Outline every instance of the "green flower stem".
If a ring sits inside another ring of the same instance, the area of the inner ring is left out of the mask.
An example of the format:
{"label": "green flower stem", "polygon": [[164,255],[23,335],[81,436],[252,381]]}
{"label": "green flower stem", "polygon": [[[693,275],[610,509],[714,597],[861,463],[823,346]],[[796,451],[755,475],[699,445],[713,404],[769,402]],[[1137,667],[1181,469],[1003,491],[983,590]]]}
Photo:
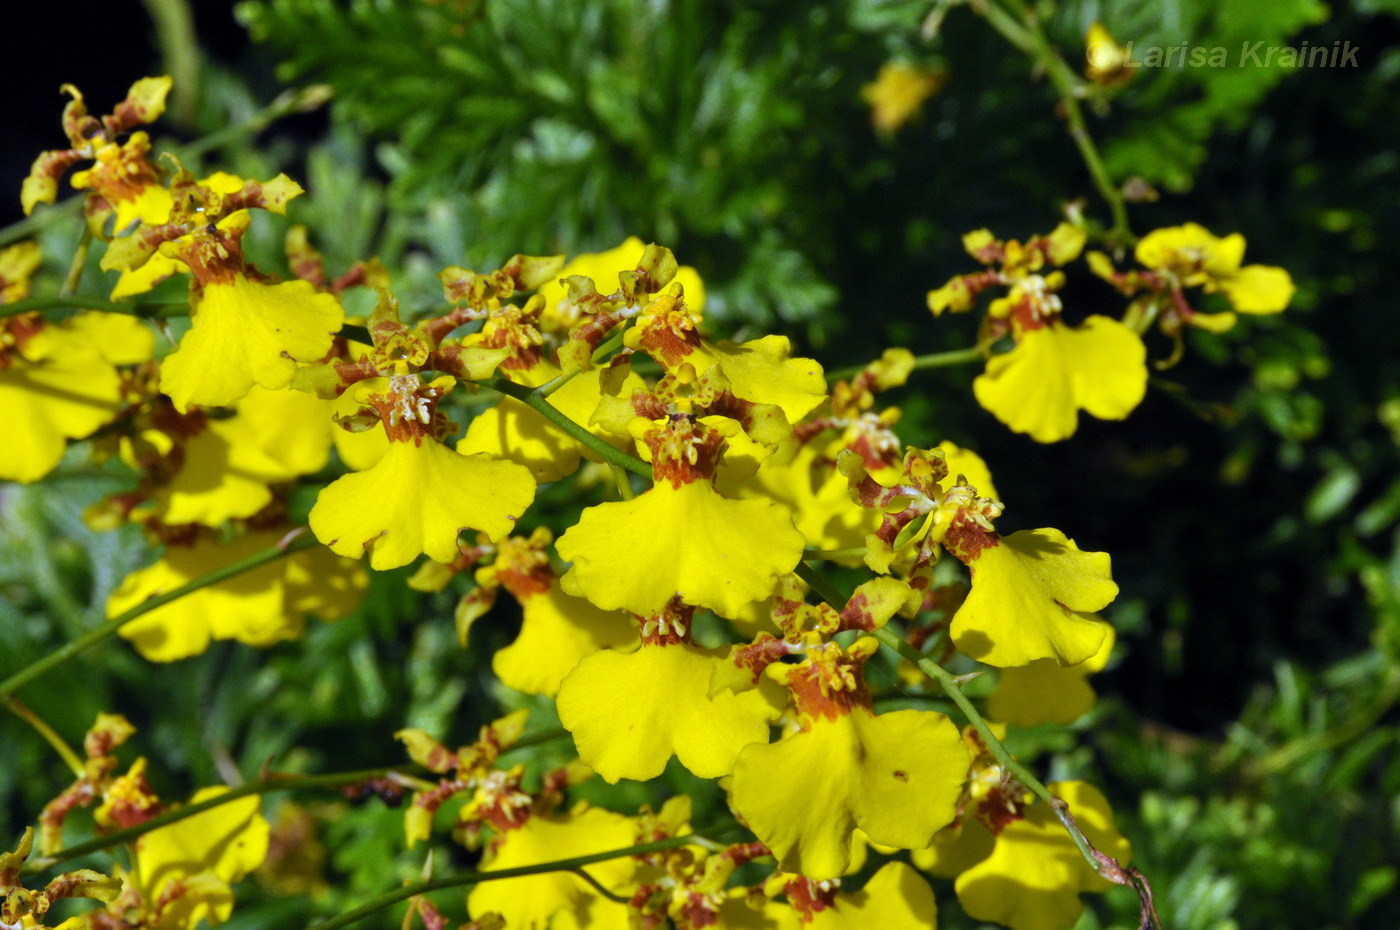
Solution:
{"label": "green flower stem", "polygon": [[972,8],[1009,42],[1033,59],[1049,78],[1061,101],[1069,132],[1100,195],[1108,205],[1114,223],[1106,236],[1111,244],[1128,244],[1132,239],[1124,196],[1112,179],[1088,130],[1080,102],[1082,81],[1068,65],[1047,38],[1038,16],[1018,0],[1005,0],[1017,12],[1015,17],[995,1],[971,3]]}
{"label": "green flower stem", "polygon": [[82,777],[85,772],[84,762],[59,734],[17,697],[10,695],[3,697],[3,702],[10,711],[30,725],[58,754],[76,777]]}
{"label": "green flower stem", "polygon": [[[926,370],[971,363],[984,359],[985,355],[980,347],[974,346],[969,348],[915,356],[913,370]],[[855,365],[833,370],[826,373],[827,381],[840,380],[848,380],[856,376],[865,369],[866,365]]]}
{"label": "green flower stem", "polygon": [[801,557],[805,560],[830,560],[863,559],[868,549],[862,546],[852,548],[827,550],[811,549],[804,549]]}
{"label": "green flower stem", "polygon": [[214,797],[167,811],[145,822],[68,847],[51,855],[34,858],[23,867],[22,874],[30,874],[47,870],[74,859],[134,840],[145,834],[248,796],[281,791],[333,789],[374,778],[388,776],[400,770],[409,771],[419,769],[414,765],[408,764],[403,766],[378,768],[338,773],[302,776],[268,776],[230,789]]}
{"label": "green flower stem", "polygon": [[384,893],[341,915],[313,925],[307,930],[336,930],[350,926],[399,902],[428,892],[491,881],[561,871],[573,872],[584,866],[623,857],[643,855],[677,848],[687,845],[704,845],[705,839],[692,834],[583,856],[508,869],[464,873],[406,883],[401,887]]}
{"label": "green flower stem", "polygon": [[0,229],[0,248],[35,235],[54,222],[70,218],[80,212],[86,198],[86,194],[77,194],[45,209],[40,210],[22,220]]}
{"label": "green flower stem", "polygon": [[27,313],[66,309],[93,310],[131,315],[149,319],[164,319],[189,315],[189,304],[185,302],[145,302],[115,301],[93,296],[76,294],[67,296],[30,298],[0,306],[0,319]]}
{"label": "green flower stem", "polygon": [[626,501],[634,500],[634,494],[629,475],[627,471],[620,466],[611,464],[610,468],[621,500]]}
{"label": "green flower stem", "polygon": [[482,385],[519,400],[538,412],[576,440],[595,452],[609,464],[620,467],[647,478],[652,476],[651,466],[640,459],[616,448],[573,421],[536,390],[510,381],[502,376]]}
{"label": "green flower stem", "polygon": [[276,560],[319,544],[315,537],[308,533],[303,533],[285,542],[278,544],[195,579],[184,585],[152,598],[94,627],[41,659],[34,662],[0,682],[0,699],[9,696],[30,682],[96,644],[115,634],[121,627],[143,615],[193,592],[255,569]]}
{"label": "green flower stem", "polygon": [[173,77],[171,116],[176,125],[188,128],[194,123],[198,102],[201,66],[201,59],[189,0],[145,0],[144,4],[156,28],[163,69]]}
{"label": "green flower stem", "polygon": [[[622,347],[627,326],[630,321],[624,321],[622,325],[606,340],[597,347],[592,354],[591,359],[592,363],[596,365],[601,363]],[[583,368],[576,368],[563,373],[535,389],[542,396],[547,397],[561,388],[575,377],[583,372]]]}
{"label": "green flower stem", "polygon": [[178,148],[183,156],[189,158],[197,157],[243,137],[257,134],[278,120],[295,113],[312,112],[331,100],[332,92],[329,86],[317,84],[286,91],[241,123],[215,131]]}
{"label": "green flower stem", "polygon": [[[1151,908],[1151,890],[1137,869],[1125,869],[1115,860],[1096,849],[1078,826],[1065,802],[1054,794],[1008,751],[960,687],[955,677],[940,665],[914,648],[886,625],[872,634],[878,641],[918,667],[925,675],[937,682],[963,713],[1001,766],[1012,773],[1018,781],[1051,806],[1081,853],[1098,874],[1111,882],[1134,886],[1143,902],[1144,926],[1161,926]],[[795,572],[824,600],[837,610],[842,610],[848,599],[835,585],[804,562],[799,562]],[[1145,920],[1149,913],[1153,919],[1150,923]]]}
{"label": "green flower stem", "polygon": [[81,281],[87,262],[93,236],[90,225],[84,224],[80,239],[71,262],[69,272],[59,293],[60,298],[66,298],[75,293]]}

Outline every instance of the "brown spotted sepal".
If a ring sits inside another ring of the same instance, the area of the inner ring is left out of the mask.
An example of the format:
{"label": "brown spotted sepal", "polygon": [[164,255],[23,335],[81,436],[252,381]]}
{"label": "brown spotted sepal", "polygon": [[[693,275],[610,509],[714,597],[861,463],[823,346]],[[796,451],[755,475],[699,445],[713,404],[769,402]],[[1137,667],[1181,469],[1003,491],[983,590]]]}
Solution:
{"label": "brown spotted sepal", "polygon": [[[60,91],[72,97],[64,110],[61,122],[71,148],[43,152],[36,159],[22,187],[21,201],[26,216],[40,203],[53,203],[57,196],[58,181],[69,168],[82,161],[96,160],[106,146],[118,146],[118,138],[139,125],[153,122],[164,112],[165,100],[173,81],[169,76],[140,79],[131,86],[126,97],[110,114],[99,119],[88,114],[82,94],[72,85],[64,84]],[[123,167],[111,179],[124,183],[130,177],[156,173],[153,166],[136,164],[137,160],[144,161],[144,151],[134,150],[117,159]],[[94,195],[101,196],[108,192],[93,184]]]}

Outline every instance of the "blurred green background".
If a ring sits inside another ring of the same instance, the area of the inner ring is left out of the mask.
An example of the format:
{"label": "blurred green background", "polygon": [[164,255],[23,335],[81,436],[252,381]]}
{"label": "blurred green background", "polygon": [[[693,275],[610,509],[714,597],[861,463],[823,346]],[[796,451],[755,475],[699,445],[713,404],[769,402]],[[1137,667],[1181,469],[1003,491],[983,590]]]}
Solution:
{"label": "blurred green background", "polygon": [[[1400,716],[1400,327],[1395,324],[1400,283],[1400,4],[1387,0],[1325,5],[1315,0],[1035,4],[1073,68],[1094,19],[1134,45],[1227,46],[1233,63],[1243,42],[1358,46],[1357,69],[1143,68],[1089,123],[1116,181],[1141,177],[1161,199],[1131,207],[1136,233],[1191,220],[1248,239],[1247,261],[1287,267],[1300,290],[1286,315],[1248,320],[1225,337],[1192,332],[1185,361],[1156,378],[1144,405],[1123,424],[1085,419],[1072,441],[1046,447],[1010,433],[972,401],[969,368],[918,373],[898,395],[907,442],[952,439],[986,456],[1008,508],[999,529],[1059,526],[1087,549],[1109,550],[1123,595],[1107,614],[1120,632],[1114,666],[1095,681],[1102,703],[1072,733],[1031,734],[1024,747],[1050,777],[1084,776],[1105,788],[1172,928],[1399,927]],[[178,144],[247,120],[288,86],[330,85],[331,105],[232,138],[203,162],[254,176],[286,169],[309,190],[292,210],[336,271],[371,253],[384,258],[406,307],[425,310],[440,301],[435,272],[449,263],[491,269],[512,254],[603,250],[632,234],[666,243],[705,277],[713,327],[728,334],[783,332],[830,367],[866,361],[891,344],[926,353],[970,345],[974,320],[929,317],[923,293],[971,267],[958,238],[978,226],[1017,239],[1053,228],[1064,201],[1084,197],[1090,216],[1106,218],[1043,78],[970,8],[951,7],[934,37],[923,31],[934,5],[904,2],[421,0],[263,0],[193,4],[192,33],[178,26],[179,2],[95,6],[79,20],[52,4],[42,60],[8,62],[4,221],[19,220],[18,185],[36,151],[60,144],[58,83],[73,81],[101,113],[138,77],[174,68],[198,81],[159,132]],[[23,699],[74,741],[99,709],[124,712],[143,729],[136,739],[170,797],[275,757],[278,768],[334,771],[400,760],[391,732],[409,724],[463,743],[499,709],[460,702],[490,685],[489,648],[509,641],[518,620],[505,605],[476,627],[479,649],[463,654],[452,632],[453,593],[424,597],[405,591],[400,572],[380,576],[361,615],[265,653],[221,643],[200,659],[151,667],[118,642],[96,649],[24,690]],[[136,533],[91,535],[79,521],[82,506],[123,485],[120,475],[93,477],[76,463],[39,487],[0,489],[0,670],[14,670],[91,624],[112,586],[147,557]],[[417,870],[399,851],[398,814],[370,804],[326,814],[332,885],[313,907],[330,913]],[[0,717],[0,836],[14,836],[66,779],[63,767],[22,723]],[[891,59],[945,70],[947,84],[895,135],[876,133],[860,92]],[[302,925],[314,905],[270,891],[234,917],[237,927]],[[1121,298],[1083,273],[1063,292],[1069,317],[1121,312]],[[1081,926],[1134,926],[1136,899],[1116,892],[1095,903]],[[66,255],[76,231],[52,223],[41,231],[50,255]],[[969,927],[946,884],[937,887],[944,926]],[[265,229],[258,256],[277,254],[277,236]]]}

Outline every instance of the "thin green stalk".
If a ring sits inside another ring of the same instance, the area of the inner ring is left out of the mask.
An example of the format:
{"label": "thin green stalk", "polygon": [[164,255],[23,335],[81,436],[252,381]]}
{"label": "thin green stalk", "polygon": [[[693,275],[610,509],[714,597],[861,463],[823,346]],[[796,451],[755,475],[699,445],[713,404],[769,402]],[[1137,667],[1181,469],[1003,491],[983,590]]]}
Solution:
{"label": "thin green stalk", "polygon": [[85,194],[71,196],[56,204],[40,210],[22,220],[0,229],[0,248],[37,234],[52,223],[60,220],[69,219],[80,211],[86,198]]}
{"label": "thin green stalk", "polygon": [[638,458],[622,451],[594,435],[552,405],[547,399],[535,390],[500,377],[488,382],[482,382],[483,386],[515,398],[538,412],[572,437],[596,453],[608,463],[626,469],[649,479],[652,474],[650,465]]}
{"label": "thin green stalk", "polygon": [[58,754],[76,777],[82,777],[85,772],[84,762],[62,737],[29,707],[14,695],[8,695],[3,698],[3,702],[10,711],[30,725]]}
{"label": "thin green stalk", "polygon": [[59,292],[59,298],[66,298],[75,293],[79,285],[86,266],[93,235],[90,227],[85,222],[67,277]]}
{"label": "thin green stalk", "polygon": [[972,3],[972,8],[1008,41],[1033,59],[1049,78],[1062,103],[1069,134],[1077,147],[1096,188],[1109,207],[1113,222],[1107,238],[1116,245],[1132,240],[1124,195],[1112,179],[1088,130],[1080,102],[1080,79],[1069,67],[1047,37],[1035,13],[1016,0],[1007,0],[1018,11],[1019,19],[1011,15],[994,0]]}
{"label": "thin green stalk", "polygon": [[[937,682],[963,713],[1001,766],[1054,810],[1082,855],[1099,875],[1118,884],[1132,885],[1138,891],[1143,904],[1144,919],[1150,912],[1153,919],[1151,926],[1160,926],[1154,911],[1150,911],[1152,892],[1136,869],[1125,869],[1114,860],[1096,849],[1078,826],[1064,801],[1055,795],[1007,750],[960,687],[956,678],[940,665],[914,648],[886,625],[872,634],[878,641],[918,667],[925,675]],[[795,572],[824,600],[839,611],[849,599],[835,585],[804,562],[799,562]]]}
{"label": "thin green stalk", "polygon": [[859,559],[863,558],[868,550],[866,546],[841,549],[826,550],[814,549],[804,549],[801,557],[805,560],[832,560]]}
{"label": "thin green stalk", "polygon": [[[623,345],[627,321],[622,324],[615,333],[597,347],[592,354],[591,362],[596,365],[606,360]],[[576,368],[559,375],[535,389],[541,396],[548,397],[584,371],[582,368]]]}
{"label": "thin green stalk", "polygon": [[610,466],[620,498],[625,501],[629,501],[634,499],[634,494],[629,475],[627,471],[620,466],[616,465]]}
{"label": "thin green stalk", "polygon": [[77,858],[135,840],[142,835],[245,797],[280,791],[293,791],[340,787],[373,778],[385,776],[399,769],[413,769],[412,764],[399,767],[387,767],[318,775],[263,778],[231,789],[216,796],[167,811],[145,822],[68,847],[48,856],[42,856],[32,860],[23,867],[22,874],[41,872]]}
{"label": "thin green stalk", "polygon": [[[913,370],[926,370],[972,363],[981,360],[985,357],[980,347],[974,346],[969,348],[915,356]],[[827,372],[827,380],[848,380],[860,374],[866,365],[853,365]]]}
{"label": "thin green stalk", "polygon": [[195,32],[192,11],[187,0],[145,0],[145,6],[155,25],[162,61],[162,67],[173,79],[171,116],[176,125],[190,127],[195,120],[200,80],[201,60]]}
{"label": "thin green stalk", "polygon": [[319,544],[314,536],[304,533],[283,544],[276,545],[211,572],[175,589],[154,597],[96,626],[42,658],[34,662],[0,682],[0,698],[13,694],[30,682],[89,648],[115,634],[121,627],[143,615],[193,592],[252,570],[276,560]]}
{"label": "thin green stalk", "polygon": [[67,296],[37,297],[11,303],[0,306],[0,319],[15,316],[26,313],[66,309],[93,310],[131,315],[149,319],[163,319],[189,315],[189,304],[185,302],[148,302],[114,301],[94,296],[73,294]]}
{"label": "thin green stalk", "polygon": [[574,871],[584,866],[623,857],[643,855],[677,848],[687,845],[703,845],[707,841],[695,835],[687,835],[583,856],[508,869],[466,873],[406,883],[401,887],[384,893],[341,915],[313,925],[307,930],[339,930],[352,925],[397,903],[416,896],[440,890],[485,882],[560,871]]}

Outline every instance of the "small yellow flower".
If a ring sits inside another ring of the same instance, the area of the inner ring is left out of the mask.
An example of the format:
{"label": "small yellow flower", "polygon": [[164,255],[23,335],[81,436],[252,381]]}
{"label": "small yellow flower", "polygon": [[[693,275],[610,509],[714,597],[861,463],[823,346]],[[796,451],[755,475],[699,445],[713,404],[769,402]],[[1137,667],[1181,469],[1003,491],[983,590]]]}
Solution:
{"label": "small yellow flower", "polygon": [[1178,287],[1201,287],[1206,293],[1223,292],[1237,312],[1252,314],[1271,314],[1284,311],[1296,290],[1287,271],[1277,267],[1258,265],[1241,266],[1246,242],[1238,232],[1219,239],[1197,223],[1188,224],[1156,230],[1144,237],[1136,247],[1135,256],[1143,266],[1171,275]]}
{"label": "small yellow flower", "polygon": [[[1085,860],[1053,811],[1043,802],[1029,808],[1024,818],[1011,821],[997,836],[990,855],[960,874],[954,886],[963,909],[974,919],[999,923],[1016,930],[1062,930],[1075,924],[1084,909],[1078,897],[1081,892],[1101,892],[1111,887]],[[1051,791],[1065,800],[1090,842],[1102,852],[1126,864],[1132,852],[1128,842],[1116,831],[1107,801],[1097,789],[1083,781],[1048,784]]]}
{"label": "small yellow flower", "polygon": [[1124,419],[1144,399],[1147,381],[1146,350],[1139,336],[1122,323],[1105,316],[1090,316],[1081,326],[1071,327],[1057,321],[1021,331],[1013,350],[990,358],[985,371],[975,379],[973,389],[979,403],[1013,431],[1029,434],[1037,442],[1048,443],[1068,438],[1076,431],[1079,409],[1101,419]]}
{"label": "small yellow flower", "polygon": [[673,606],[644,622],[642,648],[628,655],[605,649],[584,657],[561,685],[558,700],[559,719],[574,736],[580,759],[611,783],[626,778],[646,781],[661,774],[673,753],[693,773],[705,779],[728,775],[740,750],[751,743],[767,743],[770,722],[783,710],[775,688],[709,696],[711,677],[724,660],[716,652],[695,647],[690,641],[691,608]]}
{"label": "small yellow flower", "polygon": [[891,61],[883,64],[875,81],[861,87],[862,98],[871,108],[872,123],[881,133],[892,134],[919,114],[927,100],[946,83],[946,73],[942,70]]}
{"label": "small yellow flower", "polygon": [[[122,627],[120,632],[148,661],[167,662],[203,653],[212,639],[235,639],[246,644],[262,647],[301,636],[308,612],[325,620],[339,619],[354,609],[369,584],[362,567],[322,550],[312,548],[206,587],[149,612]],[[111,618],[152,597],[173,590],[218,568],[267,549],[279,540],[279,532],[252,532],[224,545],[202,538],[190,546],[170,546],[158,562],[130,574],[109,598],[105,609]]]}
{"label": "small yellow flower", "polygon": [[[222,268],[202,263],[187,251],[176,254],[192,267],[196,284],[191,328],[171,355],[163,361],[161,386],[182,413],[191,403],[214,406],[227,404],[247,394],[254,384],[274,390],[289,386],[298,361],[315,361],[325,356],[343,320],[343,311],[333,295],[316,291],[312,285],[301,280],[269,284],[249,278],[241,266],[225,262]],[[219,223],[215,233],[206,233],[210,240],[192,245],[190,249],[235,249],[248,223],[247,211],[240,211]]]}
{"label": "small yellow flower", "polygon": [[[468,912],[478,918],[493,911],[504,916],[511,930],[547,930],[572,917],[579,927],[627,927],[627,907],[604,898],[585,880],[569,872],[551,872],[477,884],[468,897]],[[555,816],[532,815],[520,828],[509,830],[490,850],[482,866],[485,871],[504,870],[625,847],[636,842],[633,822],[624,816],[582,804],[566,814]],[[585,867],[594,880],[613,893],[626,892],[637,871],[636,860],[621,857]]]}
{"label": "small yellow flower", "polygon": [[960,651],[982,662],[999,667],[1021,666],[1042,658],[1052,658],[1060,665],[1076,665],[1096,654],[1107,634],[1107,625],[1091,614],[1107,606],[1119,592],[1111,578],[1109,555],[1101,552],[1083,552],[1059,530],[1044,528],[999,536],[974,530],[950,531],[944,543],[969,566],[973,587],[952,620],[951,636]]}
{"label": "small yellow flower", "polygon": [[845,653],[835,644],[809,648],[807,661],[800,665],[769,665],[768,674],[786,684],[795,700],[803,729],[773,744],[752,743],[738,755],[731,786],[731,804],[778,858],[780,869],[818,880],[839,878],[849,865],[853,834],[858,827],[876,844],[916,850],[928,846],[937,830],[952,821],[968,766],[968,753],[957,730],[945,716],[932,712],[906,710],[875,716],[860,668],[878,646],[874,639],[864,638]]}
{"label": "small yellow flower", "polygon": [[[229,918],[234,900],[229,886],[260,865],[268,852],[269,825],[260,812],[260,797],[241,798],[143,835],[136,840],[132,881],[155,920],[153,930],[192,930],[204,920],[214,926]],[[197,803],[223,793],[227,788],[213,787],[197,791],[190,803]]]}
{"label": "small yellow flower", "polygon": [[[464,437],[455,448],[463,454],[484,453],[526,466],[539,484],[557,481],[574,473],[582,456],[597,462],[597,455],[520,401],[507,397],[496,406],[481,413],[471,421]],[[596,437],[620,444],[614,437],[589,422],[601,398],[600,371],[590,370],[577,375],[549,396],[549,402],[573,421],[587,427]],[[622,397],[645,387],[644,381],[628,372],[618,391]],[[542,384],[559,373],[553,366],[542,366],[537,378]]]}
{"label": "small yellow flower", "polygon": [[1105,88],[1111,88],[1122,85],[1132,78],[1136,72],[1136,67],[1129,64],[1130,57],[1127,49],[1121,45],[1101,23],[1096,21],[1090,27],[1085,37],[1086,55],[1085,76],[1095,85]]}
{"label": "small yellow flower", "polygon": [[451,562],[458,554],[457,537],[462,529],[478,529],[494,541],[507,536],[534,497],[535,483],[526,468],[481,454],[462,455],[449,449],[436,436],[447,427],[436,410],[437,403],[455,381],[447,376],[425,386],[416,374],[391,377],[387,393],[368,391],[361,400],[379,415],[390,442],[382,458],[369,470],[343,476],[321,491],[308,519],[315,536],[340,555],[356,557],[368,552],[373,569],[384,570],[407,564],[422,553],[439,562]]}
{"label": "small yellow flower", "polygon": [[25,482],[37,481],[53,469],[63,456],[68,439],[82,438],[114,419],[124,406],[124,380],[115,366],[148,358],[153,348],[153,336],[141,321],[112,314],[80,314],[61,324],[49,323],[32,314],[0,321],[0,407],[6,410],[13,441],[0,454],[0,478]]}
{"label": "small yellow flower", "polygon": [[[578,323],[578,311],[567,302],[567,289],[561,280],[576,275],[592,279],[600,293],[607,295],[617,289],[619,273],[635,269],[646,245],[634,235],[614,248],[600,253],[585,253],[577,255],[562,268],[555,277],[540,287],[538,293],[544,299],[543,324],[548,331],[566,331]],[[697,313],[702,312],[705,304],[705,288],[697,271],[692,266],[680,266],[673,280],[683,286],[686,303]]]}
{"label": "small yellow flower", "polygon": [[501,542],[495,564],[477,572],[478,591],[503,585],[521,605],[523,615],[520,633],[512,644],[494,653],[491,666],[504,685],[528,693],[555,696],[562,681],[582,659],[604,648],[630,649],[639,641],[635,626],[625,613],[601,610],[582,598],[572,597],[560,588],[546,550],[552,538],[547,530],[539,529],[527,539],[513,536]]}
{"label": "small yellow flower", "polygon": [[681,414],[646,433],[652,452],[656,485],[631,501],[605,503],[585,510],[578,523],[563,534],[556,546],[561,557],[572,563],[564,584],[604,609],[619,609],[643,616],[659,614],[673,597],[729,616],[753,601],[767,597],[777,578],[797,565],[804,542],[784,508],[767,500],[728,500],[713,488],[713,477],[723,439],[715,429]]}

